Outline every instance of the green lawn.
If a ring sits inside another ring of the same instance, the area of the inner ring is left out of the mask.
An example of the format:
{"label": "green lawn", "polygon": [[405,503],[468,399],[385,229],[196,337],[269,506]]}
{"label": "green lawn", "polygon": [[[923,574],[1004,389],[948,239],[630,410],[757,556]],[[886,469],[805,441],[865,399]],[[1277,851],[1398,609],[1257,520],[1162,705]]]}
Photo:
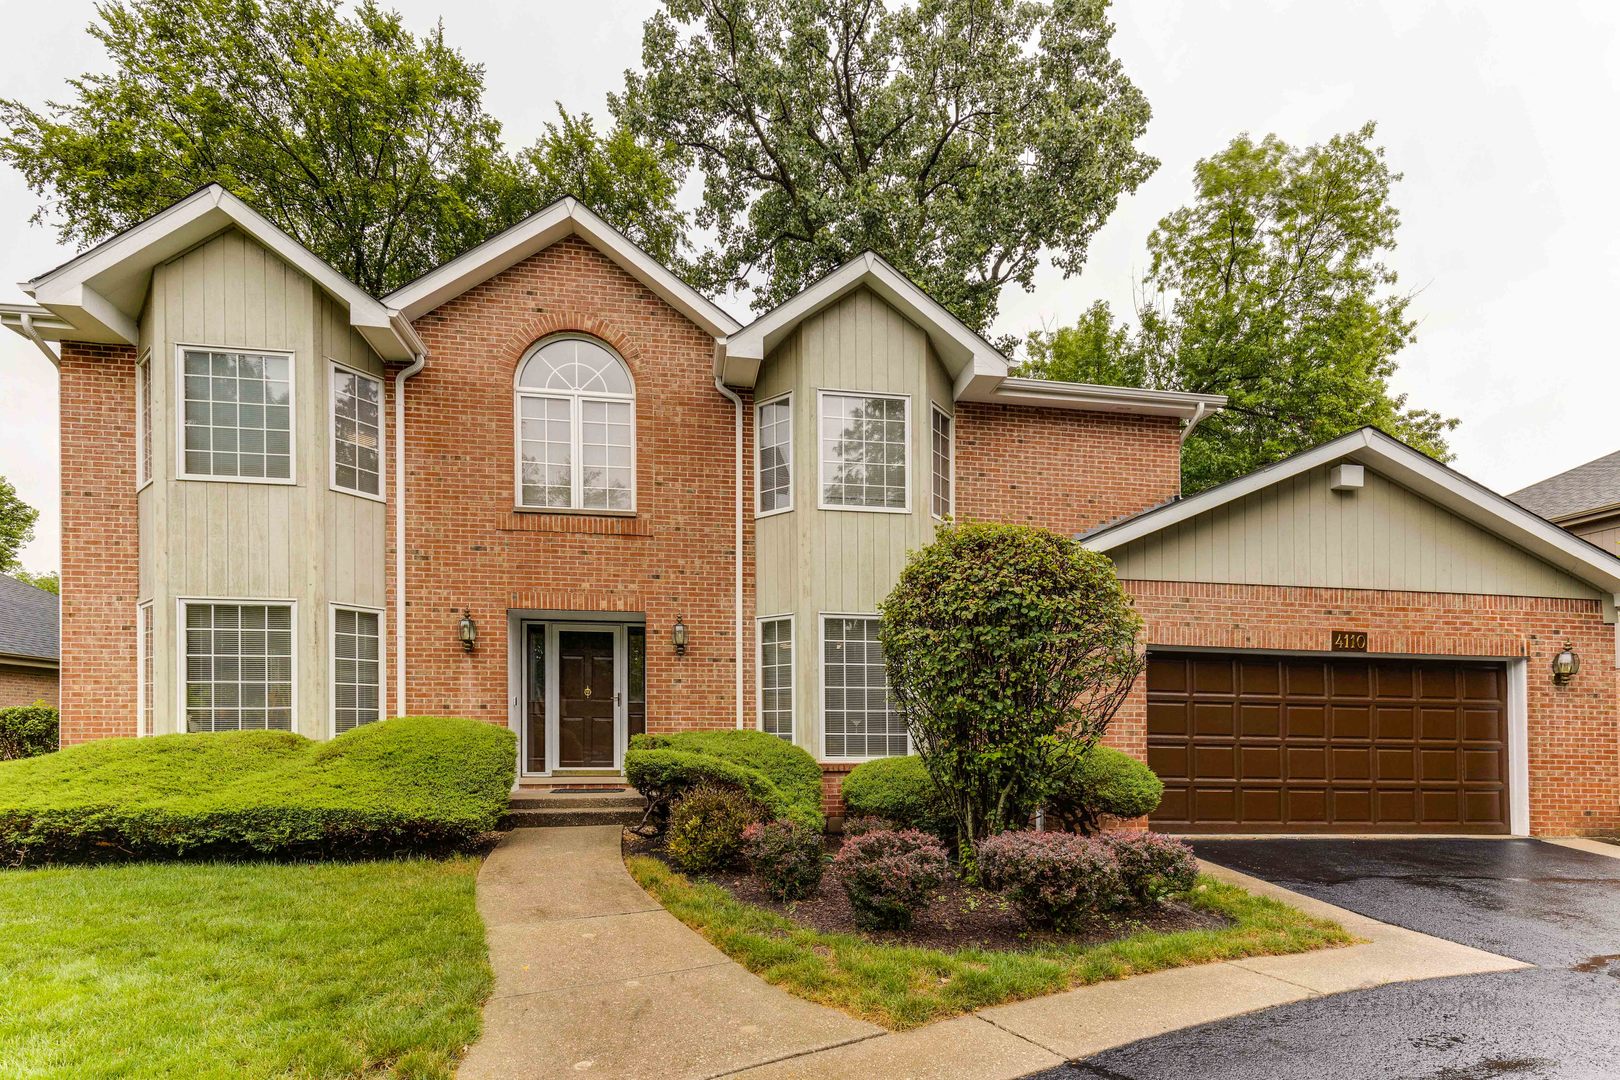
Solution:
{"label": "green lawn", "polygon": [[1174,967],[1259,955],[1294,953],[1349,944],[1356,940],[1336,924],[1304,915],[1290,907],[1203,876],[1189,903],[1228,916],[1234,924],[1224,929],[1141,933],[1114,942],[1092,946],[1038,946],[1026,951],[940,950],[874,943],[853,934],[829,934],[802,927],[773,912],[738,901],[718,885],[693,883],[655,858],[634,855],[626,860],[632,876],[670,911],[748,969],[795,994],[895,1030],[903,1030],[1000,1003],[1043,995],[1082,985]]}
{"label": "green lawn", "polygon": [[0,872],[0,1072],[6,1077],[165,1077],[186,1078],[387,1076],[450,1077],[462,1049],[478,1035],[481,1003],[492,988],[483,928],[474,906],[475,858],[312,864],[163,863]]}

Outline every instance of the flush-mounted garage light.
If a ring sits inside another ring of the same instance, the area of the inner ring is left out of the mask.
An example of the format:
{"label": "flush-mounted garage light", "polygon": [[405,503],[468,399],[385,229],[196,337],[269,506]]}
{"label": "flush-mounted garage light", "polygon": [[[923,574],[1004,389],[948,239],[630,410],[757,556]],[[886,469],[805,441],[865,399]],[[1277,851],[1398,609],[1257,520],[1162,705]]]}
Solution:
{"label": "flush-mounted garage light", "polygon": [[1552,662],[1552,668],[1555,685],[1566,685],[1580,669],[1580,659],[1570,643],[1566,642],[1563,648],[1554,658]]}

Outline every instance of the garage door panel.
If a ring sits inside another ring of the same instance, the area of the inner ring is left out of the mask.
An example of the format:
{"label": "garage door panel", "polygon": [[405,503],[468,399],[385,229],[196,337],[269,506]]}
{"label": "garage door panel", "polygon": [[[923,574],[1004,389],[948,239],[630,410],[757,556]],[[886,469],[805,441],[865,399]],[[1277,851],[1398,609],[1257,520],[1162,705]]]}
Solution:
{"label": "garage door panel", "polygon": [[1157,827],[1213,831],[1506,831],[1506,679],[1502,666],[1473,662],[1169,653],[1155,649],[1148,664],[1148,761],[1167,783],[1164,800],[1152,819]]}

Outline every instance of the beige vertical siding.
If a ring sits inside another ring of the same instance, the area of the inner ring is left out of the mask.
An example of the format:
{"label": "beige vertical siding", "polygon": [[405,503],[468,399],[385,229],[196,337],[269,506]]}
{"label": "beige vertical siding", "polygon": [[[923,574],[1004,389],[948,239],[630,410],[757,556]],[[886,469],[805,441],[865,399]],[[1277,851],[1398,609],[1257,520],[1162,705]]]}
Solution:
{"label": "beige vertical siding", "polygon": [[1569,531],[1613,555],[1620,555],[1620,519],[1610,518],[1570,526]]}
{"label": "beige vertical siding", "polygon": [[1124,578],[1584,598],[1598,595],[1591,587],[1367,469],[1365,487],[1355,492],[1333,492],[1329,486],[1329,466],[1306,472],[1111,552]]}
{"label": "beige vertical siding", "polygon": [[[297,601],[298,731],[316,738],[328,734],[329,604],[336,603],[381,608],[385,602],[385,505],[330,489],[330,360],[382,377],[385,369],[361,336],[349,326],[345,309],[297,271],[242,233],[229,231],[156,268],[141,329],[143,345],[150,343],[153,366],[153,483],[140,498],[142,596],[155,598],[154,728],[158,733],[180,728],[178,599],[209,597]],[[286,351],[294,355],[294,484],[176,480],[179,431],[178,349],[183,345]]]}
{"label": "beige vertical siding", "polygon": [[[951,383],[923,331],[864,288],[806,321],[766,359],[756,390],[756,401],[764,402],[790,391],[793,395],[793,510],[759,519],[756,524],[756,611],[761,616],[792,614],[795,619],[795,741],[821,757],[820,696],[820,623],[822,613],[872,614],[898,579],[909,551],[932,540],[930,406],[935,403],[952,412]],[[910,513],[819,509],[819,392],[825,390],[907,395],[910,400]]]}

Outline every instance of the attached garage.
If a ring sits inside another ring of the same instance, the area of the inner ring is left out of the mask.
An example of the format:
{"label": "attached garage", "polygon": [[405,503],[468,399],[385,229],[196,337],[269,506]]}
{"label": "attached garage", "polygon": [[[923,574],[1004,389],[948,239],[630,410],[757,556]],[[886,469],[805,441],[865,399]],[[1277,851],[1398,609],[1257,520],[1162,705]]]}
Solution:
{"label": "attached garage", "polygon": [[[1620,831],[1620,698],[1615,617],[1620,561],[1376,430],[1365,429],[1246,477],[1124,520],[1081,538],[1111,556],[1145,623],[1148,666],[1110,730],[1110,742],[1146,759],[1167,787],[1151,827],[1173,833],[1615,834]],[[1582,658],[1578,673],[1556,676],[1552,660],[1566,651]]]}

